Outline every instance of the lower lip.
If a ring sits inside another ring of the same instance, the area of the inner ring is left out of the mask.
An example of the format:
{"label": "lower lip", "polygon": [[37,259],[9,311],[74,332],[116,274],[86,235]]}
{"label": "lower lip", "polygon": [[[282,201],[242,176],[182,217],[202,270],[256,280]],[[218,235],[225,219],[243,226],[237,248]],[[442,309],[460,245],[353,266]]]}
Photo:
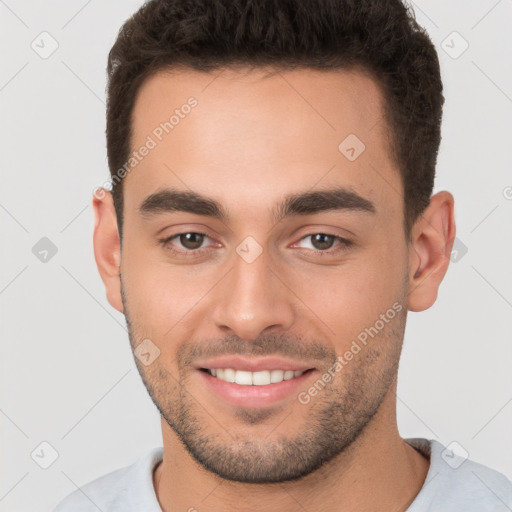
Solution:
{"label": "lower lip", "polygon": [[313,369],[305,372],[301,375],[292,379],[266,385],[243,385],[227,382],[217,378],[202,370],[197,370],[205,385],[229,404],[236,407],[248,407],[255,408],[267,406],[297,393],[298,389],[317,371]]}

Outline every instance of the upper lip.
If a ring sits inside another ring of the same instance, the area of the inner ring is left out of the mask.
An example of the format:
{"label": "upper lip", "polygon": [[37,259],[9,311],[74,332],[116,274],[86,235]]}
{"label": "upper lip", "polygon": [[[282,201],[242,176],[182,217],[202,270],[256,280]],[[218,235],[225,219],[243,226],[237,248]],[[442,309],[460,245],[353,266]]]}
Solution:
{"label": "upper lip", "polygon": [[231,368],[235,370],[248,371],[253,372],[278,369],[282,370],[303,371],[315,368],[310,364],[276,357],[252,358],[248,358],[240,356],[226,356],[213,359],[199,361],[195,365],[197,369],[216,369]]}

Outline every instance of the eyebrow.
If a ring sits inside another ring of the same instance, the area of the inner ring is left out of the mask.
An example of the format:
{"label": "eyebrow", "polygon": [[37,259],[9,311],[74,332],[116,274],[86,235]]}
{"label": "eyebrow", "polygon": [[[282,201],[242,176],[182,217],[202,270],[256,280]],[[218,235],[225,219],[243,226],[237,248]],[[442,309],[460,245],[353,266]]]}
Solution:
{"label": "eyebrow", "polygon": [[[311,191],[289,195],[273,209],[273,220],[277,222],[295,215],[309,215],[329,211],[338,210],[357,211],[374,214],[376,209],[373,203],[354,192],[344,188],[331,189]],[[151,217],[158,214],[174,212],[183,212],[215,218],[226,222],[229,218],[229,214],[222,204],[215,200],[192,191],[185,191],[172,188],[166,188],[147,196],[140,205],[139,212],[145,217]]]}

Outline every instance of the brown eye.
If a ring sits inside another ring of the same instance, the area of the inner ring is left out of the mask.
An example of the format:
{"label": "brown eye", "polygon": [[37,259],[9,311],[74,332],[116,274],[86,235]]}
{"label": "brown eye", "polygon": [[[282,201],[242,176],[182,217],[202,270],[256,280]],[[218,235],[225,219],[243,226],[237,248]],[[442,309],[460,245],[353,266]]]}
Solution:
{"label": "brown eye", "polygon": [[316,234],[311,236],[311,242],[315,249],[321,250],[325,250],[330,249],[333,245],[336,238],[335,236],[321,233]]}
{"label": "brown eye", "polygon": [[194,250],[200,248],[204,241],[205,235],[200,233],[184,233],[179,235],[179,241],[183,247],[190,250]]}
{"label": "brown eye", "polygon": [[181,232],[158,240],[159,244],[174,257],[179,258],[201,258],[207,253],[211,254],[214,247],[219,247],[219,244],[210,238],[207,234],[199,232]]}
{"label": "brown eye", "polygon": [[299,243],[302,248],[317,251],[317,254],[327,254],[327,255],[339,252],[350,248],[353,244],[351,241],[336,235],[324,233],[313,233],[302,238]]}

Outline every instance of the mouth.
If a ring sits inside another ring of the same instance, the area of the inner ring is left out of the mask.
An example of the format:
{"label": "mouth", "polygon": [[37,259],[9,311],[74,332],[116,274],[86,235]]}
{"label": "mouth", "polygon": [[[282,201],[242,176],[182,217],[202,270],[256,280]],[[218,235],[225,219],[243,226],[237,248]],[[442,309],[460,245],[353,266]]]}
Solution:
{"label": "mouth", "polygon": [[313,368],[302,370],[283,370],[278,368],[271,370],[263,370],[254,372],[243,370],[236,370],[232,368],[198,368],[195,373],[199,376],[202,385],[215,399],[234,407],[255,408],[266,407],[295,398],[302,388],[306,390],[310,382],[319,371]]}

